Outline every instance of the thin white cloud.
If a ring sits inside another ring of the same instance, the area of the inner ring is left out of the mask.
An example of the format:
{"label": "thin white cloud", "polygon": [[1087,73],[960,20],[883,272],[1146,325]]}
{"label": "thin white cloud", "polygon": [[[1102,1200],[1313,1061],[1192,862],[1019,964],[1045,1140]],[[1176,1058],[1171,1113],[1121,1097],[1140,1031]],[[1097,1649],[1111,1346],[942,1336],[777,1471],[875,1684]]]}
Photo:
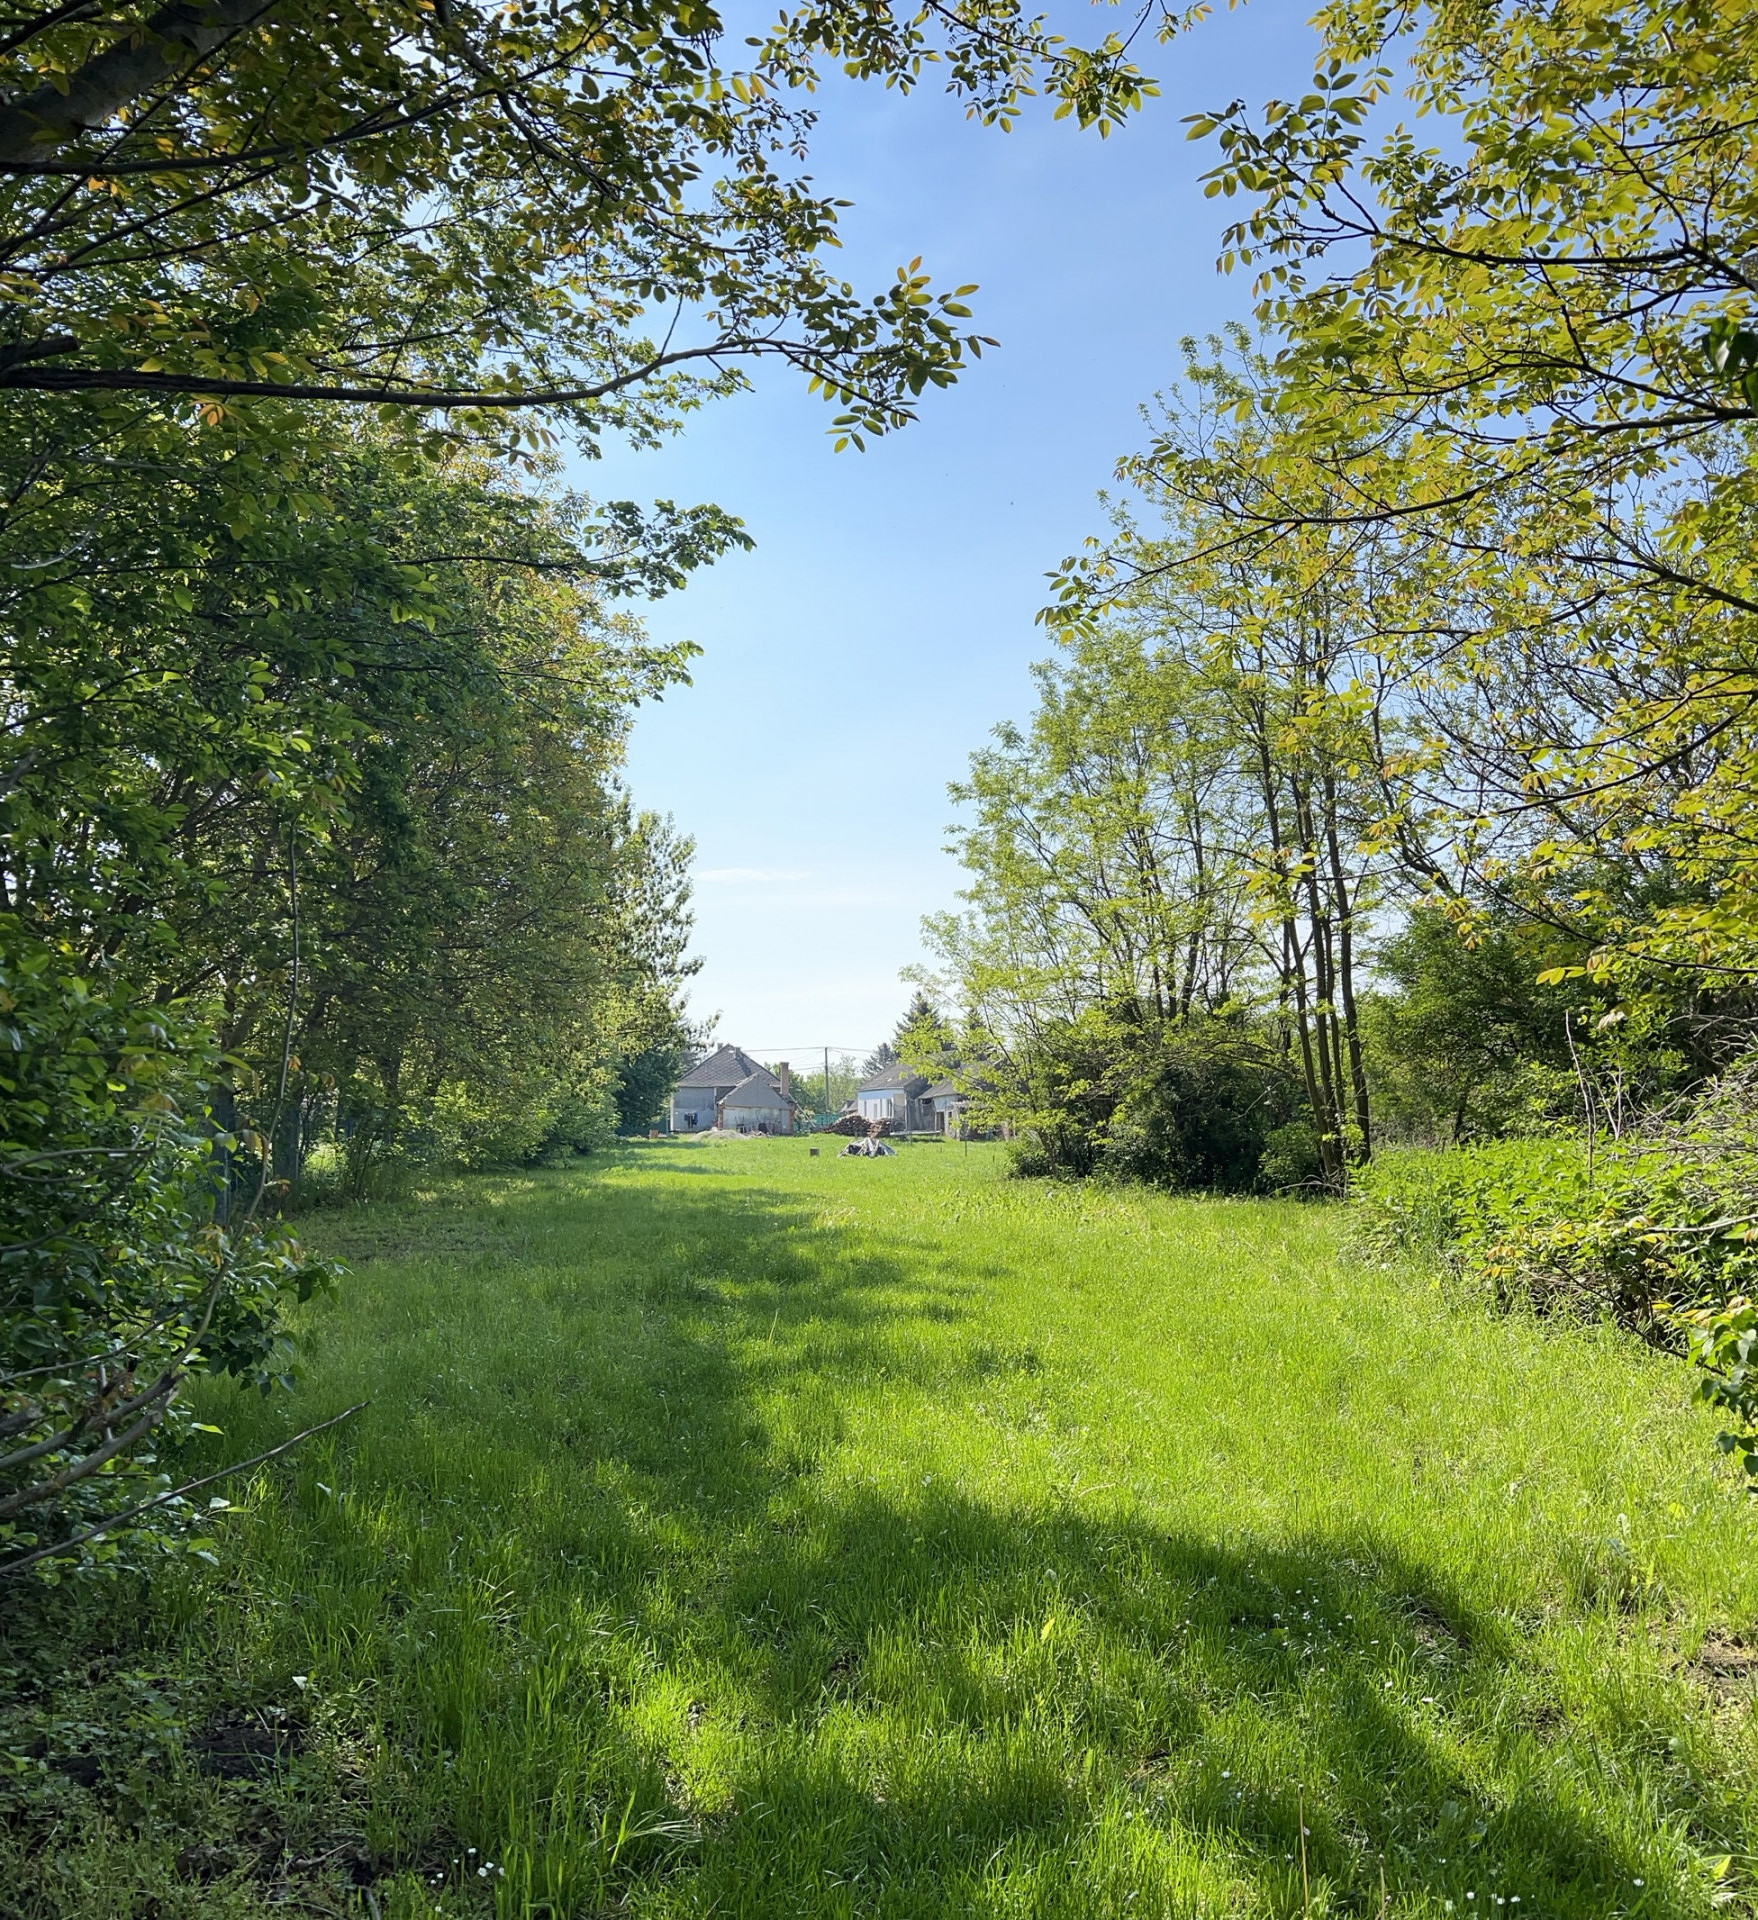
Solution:
{"label": "thin white cloud", "polygon": [[700,870],[695,876],[697,880],[709,883],[732,885],[757,884],[798,881],[810,878],[809,874],[802,871],[739,867]]}

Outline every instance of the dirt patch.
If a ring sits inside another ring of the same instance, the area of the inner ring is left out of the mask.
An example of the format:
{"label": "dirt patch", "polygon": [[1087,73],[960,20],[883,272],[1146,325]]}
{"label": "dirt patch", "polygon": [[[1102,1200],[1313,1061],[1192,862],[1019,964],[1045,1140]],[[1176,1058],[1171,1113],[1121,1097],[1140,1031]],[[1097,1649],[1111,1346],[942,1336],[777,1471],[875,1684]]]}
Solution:
{"label": "dirt patch", "polygon": [[1526,1724],[1537,1739],[1546,1744],[1552,1743],[1564,1726],[1565,1720],[1562,1710],[1556,1703],[1546,1700],[1535,1704],[1526,1717]]}
{"label": "dirt patch", "polygon": [[1704,1640],[1697,1653],[1687,1664],[1686,1670],[1712,1693],[1725,1700],[1752,1691],[1758,1680],[1758,1648],[1732,1636],[1712,1635]]}
{"label": "dirt patch", "polygon": [[1463,1627],[1447,1617],[1435,1603],[1421,1596],[1407,1596],[1403,1604],[1405,1613],[1411,1624],[1416,1642],[1427,1651],[1450,1653],[1467,1648],[1470,1643],[1469,1634]]}
{"label": "dirt patch", "polygon": [[255,1779],[271,1775],[287,1765],[304,1747],[304,1732],[295,1721],[255,1716],[247,1719],[215,1723],[190,1739],[186,1749],[197,1771],[218,1778],[232,1780]]}

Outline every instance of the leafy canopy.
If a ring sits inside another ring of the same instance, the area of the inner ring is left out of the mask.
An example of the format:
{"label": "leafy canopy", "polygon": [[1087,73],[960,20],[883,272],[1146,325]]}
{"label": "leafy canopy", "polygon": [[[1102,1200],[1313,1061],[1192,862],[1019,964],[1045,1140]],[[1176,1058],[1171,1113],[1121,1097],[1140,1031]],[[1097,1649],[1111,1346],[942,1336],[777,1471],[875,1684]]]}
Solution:
{"label": "leafy canopy", "polygon": [[824,63],[907,90],[936,64],[975,116],[1007,125],[1039,87],[1082,123],[1106,129],[1152,90],[1114,34],[1090,50],[1069,46],[1009,0],[909,10],[848,0],[814,0],[750,41],[742,68],[727,62],[724,18],[699,0],[484,4],[476,0],[178,0],[159,8],[97,0],[15,16],[0,42],[0,389],[156,394],[218,410],[255,399],[309,398],[452,410],[459,430],[490,430],[506,409],[540,407],[590,440],[610,428],[650,437],[710,394],[739,384],[741,362],[780,357],[840,405],[847,438],[901,425],[926,387],[947,385],[984,342],[960,329],[963,293],[936,297],[917,262],[867,298],[826,270],[839,205],[798,172],[814,121],[807,101]]}

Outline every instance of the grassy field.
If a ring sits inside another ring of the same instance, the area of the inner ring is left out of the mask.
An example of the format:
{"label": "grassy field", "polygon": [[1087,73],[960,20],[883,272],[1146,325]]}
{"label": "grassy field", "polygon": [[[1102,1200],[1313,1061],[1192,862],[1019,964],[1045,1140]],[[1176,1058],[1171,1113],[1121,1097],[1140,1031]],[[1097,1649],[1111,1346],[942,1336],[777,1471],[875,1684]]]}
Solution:
{"label": "grassy field", "polygon": [[1546,1330],[1450,1304],[1431,1281],[1350,1261],[1332,1210],[1009,1183],[992,1149],[918,1145],[880,1162],[808,1157],[803,1142],[640,1145],[578,1169],[456,1183],[397,1208],[319,1217],[312,1236],[355,1265],[343,1299],[313,1314],[307,1378],[295,1401],[209,1400],[232,1448],[248,1451],[361,1398],[370,1410],[259,1481],[218,1535],[217,1565],[168,1582],[81,1682],[155,1726],[88,1787],[68,1780],[38,1889],[0,1894],[28,1916],[325,1913],[765,1916],[1673,1916],[1758,1912],[1758,1517],[1722,1473],[1683,1368],[1605,1332]]}

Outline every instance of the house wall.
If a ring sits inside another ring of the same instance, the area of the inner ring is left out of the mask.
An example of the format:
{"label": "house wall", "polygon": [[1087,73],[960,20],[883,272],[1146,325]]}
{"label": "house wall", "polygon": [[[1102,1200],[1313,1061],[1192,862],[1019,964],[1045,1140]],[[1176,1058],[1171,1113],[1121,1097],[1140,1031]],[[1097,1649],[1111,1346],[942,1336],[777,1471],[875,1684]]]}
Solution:
{"label": "house wall", "polygon": [[896,1130],[908,1132],[931,1132],[939,1129],[935,1102],[921,1096],[910,1096],[903,1088],[857,1094],[857,1111],[863,1120],[889,1119]]}
{"label": "house wall", "polygon": [[[709,1129],[714,1126],[717,1102],[730,1088],[697,1087],[674,1089],[671,1111],[671,1130],[679,1133]],[[692,1113],[697,1116],[693,1123],[686,1117]]]}
{"label": "house wall", "polygon": [[758,1107],[733,1107],[729,1105],[722,1110],[721,1125],[728,1130],[767,1131],[775,1135],[787,1131],[789,1115],[785,1109],[770,1106]]}
{"label": "house wall", "polygon": [[935,1130],[936,1125],[933,1103],[920,1097],[910,1097],[903,1088],[857,1095],[860,1118],[868,1121],[889,1119],[895,1129],[907,1132],[925,1132]]}

